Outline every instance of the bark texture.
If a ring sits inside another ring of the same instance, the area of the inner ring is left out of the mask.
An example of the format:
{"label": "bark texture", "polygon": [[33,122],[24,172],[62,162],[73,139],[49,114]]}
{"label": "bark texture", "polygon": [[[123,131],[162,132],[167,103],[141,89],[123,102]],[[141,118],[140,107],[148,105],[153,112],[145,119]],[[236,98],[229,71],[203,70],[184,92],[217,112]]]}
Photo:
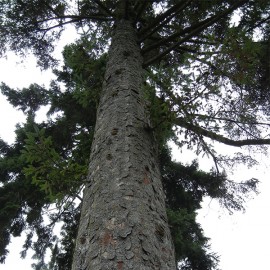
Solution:
{"label": "bark texture", "polygon": [[149,129],[149,118],[147,112],[142,90],[143,77],[142,60],[134,29],[128,21],[121,21],[117,23],[109,52],[109,56],[98,113],[95,133],[90,160],[88,184],[85,189],[80,224],[73,261],[73,270],[125,270],[129,269],[144,270],[154,269],[169,270],[176,269],[172,242],[166,216],[164,196],[157,158],[157,153],[152,133]]}

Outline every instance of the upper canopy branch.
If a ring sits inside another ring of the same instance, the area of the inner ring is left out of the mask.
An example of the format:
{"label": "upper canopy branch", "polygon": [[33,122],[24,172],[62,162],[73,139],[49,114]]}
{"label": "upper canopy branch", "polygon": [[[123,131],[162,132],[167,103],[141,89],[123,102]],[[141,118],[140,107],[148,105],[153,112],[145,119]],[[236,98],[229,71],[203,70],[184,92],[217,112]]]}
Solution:
{"label": "upper canopy branch", "polygon": [[[211,17],[197,23],[185,28],[180,31],[178,31],[171,35],[166,37],[167,38],[162,38],[157,42],[156,43],[142,49],[142,53],[145,53],[151,50],[161,46],[170,44],[170,42],[176,42],[178,38],[185,35],[190,33],[194,33],[194,32],[194,31],[202,29],[203,30],[207,27],[211,25],[223,17],[227,15],[227,12],[224,16],[224,12],[220,14],[214,15]],[[197,34],[197,32],[195,32],[195,34]],[[198,42],[201,43],[201,41]]]}
{"label": "upper canopy branch", "polygon": [[[211,55],[209,56],[219,54],[222,52],[220,51],[200,51],[187,46],[180,46],[174,50],[176,50],[176,51],[181,53],[186,52],[197,55]],[[199,60],[201,60],[200,58]]]}
{"label": "upper canopy branch", "polygon": [[173,6],[165,12],[159,15],[147,26],[142,29],[139,34],[140,34],[141,38],[140,37],[139,42],[141,42],[145,39],[150,36],[163,26],[169,21],[177,14],[183,10],[188,6],[188,4],[192,2],[194,0],[188,0],[183,3],[181,2]]}
{"label": "upper canopy branch", "polygon": [[[87,16],[62,16],[62,18],[51,18],[46,20],[67,19],[71,18],[70,19],[72,20],[64,21],[63,21],[59,23],[49,27],[45,28],[40,28],[37,30],[42,31],[46,31],[46,32],[58,27],[60,27],[67,24],[79,22],[83,20],[87,20],[89,19],[99,21],[111,21],[114,19],[112,18],[103,17],[92,15],[94,16],[89,15]],[[42,21],[40,21],[36,23],[40,23]]]}
{"label": "upper canopy branch", "polygon": [[135,22],[138,22],[140,19],[143,13],[150,3],[150,1],[137,1],[138,3],[137,2],[135,6],[136,14]]}
{"label": "upper canopy branch", "polygon": [[[110,17],[114,17],[113,13],[99,0],[93,0],[100,8],[103,12],[104,10],[104,14],[101,14],[102,16],[107,15]],[[52,11],[57,17],[61,18],[61,17],[66,15],[62,14],[61,14],[55,9],[50,5],[48,3],[44,2],[44,3],[50,11]],[[95,15],[97,15],[96,13]]]}
{"label": "upper canopy branch", "polygon": [[113,17],[114,19],[114,14],[99,0],[93,0],[107,15]]}
{"label": "upper canopy branch", "polygon": [[52,13],[53,11],[53,15],[54,13],[57,17],[61,15],[62,14],[60,14],[50,5],[45,1],[44,2],[45,5]]}
{"label": "upper canopy branch", "polygon": [[74,19],[78,21],[78,20],[82,20],[89,19],[95,20],[110,21],[114,19],[109,17],[104,17],[104,15],[102,14],[87,14],[89,15],[84,16],[86,15],[80,16],[82,15],[58,15],[60,16],[45,18],[47,19],[37,21],[37,23],[42,23],[51,21],[56,20]]}
{"label": "upper canopy branch", "polygon": [[40,31],[44,31],[46,32],[52,30],[52,29],[60,27],[67,24],[77,22],[82,20],[80,19],[73,19],[68,21],[62,22],[60,23],[47,28],[41,28],[37,29]]}
{"label": "upper canopy branch", "polygon": [[187,28],[179,32],[174,34],[167,38],[158,42],[158,43],[143,49],[141,53],[144,53],[156,47],[167,44],[178,36],[185,34],[186,34],[183,38],[174,43],[166,49],[161,53],[144,63],[144,67],[146,67],[151,64],[168,54],[180,45],[185,42],[189,40],[193,37],[209,27],[210,26],[214,24],[221,19],[225,17],[244,4],[248,2],[247,0],[240,0],[233,4],[229,8],[224,11],[209,18],[208,18],[201,22],[193,26]]}
{"label": "upper canopy branch", "polygon": [[208,130],[197,125],[195,125],[191,123],[186,122],[184,118],[180,117],[179,117],[174,120],[175,124],[181,127],[188,129],[201,136],[207,137],[218,142],[228,145],[238,147],[250,145],[270,145],[270,139],[253,139],[237,140],[233,140],[228,138],[224,136]]}

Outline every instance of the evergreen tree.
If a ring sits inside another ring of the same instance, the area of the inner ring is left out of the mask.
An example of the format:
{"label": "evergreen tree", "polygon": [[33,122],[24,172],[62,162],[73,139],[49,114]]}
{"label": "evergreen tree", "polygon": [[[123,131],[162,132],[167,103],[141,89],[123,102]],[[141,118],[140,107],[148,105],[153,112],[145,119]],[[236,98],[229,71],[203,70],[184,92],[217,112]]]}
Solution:
{"label": "evergreen tree", "polygon": [[[35,269],[39,269],[44,265],[43,256],[46,248],[50,246],[54,250],[50,269],[69,269],[71,264],[70,255],[73,251],[72,241],[77,224],[78,210],[74,204],[75,197],[80,199],[80,191],[84,186],[84,192],[72,269],[175,269],[175,255],[165,209],[166,202],[176,250],[176,258],[184,263],[183,269],[214,269],[215,257],[206,251],[207,241],[195,220],[195,213],[204,195],[219,199],[229,209],[242,209],[244,197],[251,190],[256,191],[257,179],[250,179],[244,184],[238,185],[228,180],[222,169],[224,165],[238,162],[255,163],[252,157],[238,153],[233,157],[217,155],[211,142],[215,141],[236,147],[268,145],[270,141],[265,135],[269,125],[268,77],[269,67],[269,1],[191,1],[108,1],[29,1],[2,1],[0,22],[1,28],[0,41],[2,54],[9,49],[23,55],[30,50],[36,55],[41,66],[46,69],[56,63],[51,53],[66,24],[73,22],[81,35],[77,42],[64,50],[66,65],[62,70],[55,71],[60,81],[65,82],[65,92],[54,82],[49,90],[33,85],[21,91],[14,90],[3,84],[1,89],[11,103],[29,115],[25,126],[17,128],[17,140],[11,147],[1,140],[1,180],[3,184],[0,190],[1,210],[1,240],[0,249],[3,261],[7,253],[6,247],[11,235],[17,236],[24,230],[29,230],[24,248],[34,247],[39,262]],[[212,157],[215,167],[211,173],[200,172],[196,163],[188,167],[172,162],[166,146],[167,139],[173,139],[180,147],[185,144],[199,153],[203,152]],[[34,120],[36,110],[44,104],[51,104],[49,113],[62,112],[56,119],[37,125]],[[56,240],[50,227],[61,218],[65,221],[62,243],[63,251],[52,245]],[[51,223],[45,226],[42,221],[44,209],[55,202],[60,212],[51,215]],[[238,24],[232,24],[232,16],[240,13]],[[90,147],[91,153],[87,180],[85,178]],[[37,243],[32,243],[33,230],[38,235]],[[260,36],[255,39],[254,34],[259,32]],[[161,179],[165,190],[164,197]]]}

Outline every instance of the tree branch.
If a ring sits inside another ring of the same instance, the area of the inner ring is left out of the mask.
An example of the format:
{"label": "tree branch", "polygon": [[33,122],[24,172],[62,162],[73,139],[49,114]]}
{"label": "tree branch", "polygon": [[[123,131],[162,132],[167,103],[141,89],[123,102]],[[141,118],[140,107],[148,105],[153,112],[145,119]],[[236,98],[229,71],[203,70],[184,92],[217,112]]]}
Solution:
{"label": "tree branch", "polygon": [[174,120],[176,125],[187,129],[192,131],[197,134],[227,145],[238,147],[250,145],[270,145],[270,139],[253,139],[237,140],[233,140],[211,131],[205,129],[199,126],[186,122],[184,118],[179,117]]}
{"label": "tree branch", "polygon": [[[195,29],[200,29],[206,25],[207,23],[211,23],[212,20],[217,18],[219,19],[221,18],[217,15],[215,15],[202,21],[184,29],[173,34],[167,37],[168,38],[161,39],[156,43],[150,46],[146,47],[142,49],[142,53],[145,53],[160,46],[168,44],[170,42],[175,42],[175,40],[181,36],[182,36],[191,32],[193,33]],[[200,43],[201,43],[201,41],[197,42]],[[208,24],[207,27],[209,26]]]}
{"label": "tree branch", "polygon": [[75,19],[61,23],[55,25],[47,28],[40,28],[37,30],[42,31],[46,32],[58,27],[60,27],[67,24],[80,21],[82,19]]}
{"label": "tree branch", "polygon": [[[157,16],[152,22],[152,23],[147,26],[140,31],[139,34],[141,37],[139,40],[139,42],[141,42],[150,36],[154,33],[165,24],[169,21],[176,15],[180,12],[184,10],[188,5],[188,4],[192,2],[194,0],[188,0],[184,3],[180,2],[181,3],[176,4],[169,9],[165,12]],[[152,30],[152,31],[149,30],[153,29]]]}
{"label": "tree branch", "polygon": [[[113,19],[102,17],[97,17],[93,15],[94,16],[79,17],[81,16],[75,16],[73,17],[75,18],[68,21],[62,22],[53,26],[46,28],[40,28],[37,30],[42,31],[46,31],[46,32],[58,27],[60,27],[67,24],[77,22],[84,20],[89,19],[100,21],[109,21],[113,20]],[[66,18],[70,17],[69,16],[64,17]],[[53,20],[53,18],[48,19],[51,20]],[[54,18],[57,19],[61,19],[59,18]],[[72,15],[71,17],[72,19]]]}
{"label": "tree branch", "polygon": [[114,14],[99,0],[93,0],[101,9],[105,11],[106,14],[114,18]]}
{"label": "tree branch", "polygon": [[185,29],[182,31],[175,34],[160,42],[142,50],[142,54],[152,49],[152,47],[156,47],[162,45],[163,45],[172,40],[176,37],[184,34],[182,33],[190,33],[178,41],[174,43],[165,50],[160,54],[147,61],[143,66],[146,67],[151,64],[160,59],[169,53],[181,44],[187,41],[191,38],[204,30],[208,27],[212,25],[222,18],[226,16],[242,5],[248,1],[246,0],[242,0],[233,4],[232,6],[221,13],[213,16],[195,25]]}
{"label": "tree branch", "polygon": [[[200,118],[201,117],[203,119],[210,119],[210,122],[212,118],[213,121],[219,120],[222,121],[229,122],[237,124],[241,124],[241,123],[243,124],[242,122],[236,120],[223,117],[219,117],[207,115],[197,114],[192,114],[192,116]],[[265,125],[270,126],[270,123],[258,122],[252,122],[248,123],[244,123],[245,124],[252,125]]]}
{"label": "tree branch", "polygon": [[[261,26],[263,24],[269,21],[270,21],[270,16],[268,16],[268,17],[262,20],[253,26],[248,28],[247,31],[247,32],[251,32],[252,31],[256,28]],[[240,25],[237,27],[241,27],[241,22]]]}
{"label": "tree branch", "polygon": [[60,17],[60,14],[56,12],[57,11],[50,6],[52,5],[49,5],[45,0],[44,3],[46,7],[47,5],[47,7],[51,12],[52,10],[52,13],[58,17],[59,15]]}
{"label": "tree branch", "polygon": [[220,54],[222,52],[220,51],[211,51],[213,52],[207,51],[198,51],[194,49],[192,49],[188,47],[182,46],[180,46],[174,50],[180,53],[183,53],[183,51],[199,55],[211,55],[211,56],[216,54]]}
{"label": "tree branch", "polygon": [[211,150],[207,144],[203,139],[204,138],[200,138],[200,140],[203,145],[203,146],[208,154],[210,154],[210,155],[212,158],[214,162],[216,169],[217,174],[220,174],[218,166],[218,161],[216,156],[215,155]]}
{"label": "tree branch", "polygon": [[108,20],[113,20],[110,18],[106,17],[105,18],[103,14],[90,14],[86,16],[70,15],[64,15],[55,17],[51,17],[43,20],[37,21],[37,23],[42,23],[55,20],[75,19],[77,20],[92,19],[94,19],[107,21]]}
{"label": "tree branch", "polygon": [[[137,14],[135,19],[135,23],[138,22],[142,14],[149,4],[149,2],[147,1],[141,1],[140,5],[139,3],[138,5],[138,9]],[[139,0],[138,2],[140,2]]]}
{"label": "tree branch", "polygon": [[195,44],[199,44],[199,45],[201,44],[213,46],[217,46],[220,45],[220,44],[216,42],[212,42],[204,40],[201,39],[203,38],[207,39],[207,38],[203,36],[201,37],[200,35],[200,40],[195,40],[191,39],[187,42],[190,43]]}

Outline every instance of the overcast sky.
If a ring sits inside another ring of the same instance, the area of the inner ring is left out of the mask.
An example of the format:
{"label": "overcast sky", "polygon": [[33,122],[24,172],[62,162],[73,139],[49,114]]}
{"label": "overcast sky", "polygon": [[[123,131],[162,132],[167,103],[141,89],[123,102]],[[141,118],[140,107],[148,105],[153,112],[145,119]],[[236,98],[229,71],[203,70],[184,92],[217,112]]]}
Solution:
{"label": "overcast sky", "polygon": [[[248,202],[245,214],[237,213],[230,215],[223,209],[221,209],[215,201],[205,201],[203,208],[199,213],[198,220],[200,221],[207,236],[211,238],[212,250],[220,255],[220,266],[221,270],[266,270],[270,269],[270,250],[269,246],[270,240],[270,218],[269,214],[270,204],[270,182],[269,157],[258,154],[258,159],[261,165],[248,171],[243,165],[239,167],[235,175],[236,178],[244,180],[253,177],[261,179],[260,190],[260,194],[254,199]],[[14,55],[9,54],[7,59],[0,59],[0,80],[12,87],[26,87],[31,83],[36,82],[42,84],[48,85],[52,74],[45,72],[41,72],[36,66],[34,60],[30,58],[26,61],[20,64],[15,64],[19,61]],[[0,95],[0,137],[11,144],[14,139],[15,124],[24,121],[25,117],[21,112],[17,111],[5,101],[4,97]],[[22,241],[17,238],[10,247],[10,254],[4,265],[0,265],[0,270],[11,270],[15,269],[26,270],[30,270],[31,260],[29,259],[22,261],[19,255],[21,249]],[[178,149],[174,149],[174,156],[182,162],[190,161],[192,159],[187,155],[185,150],[181,153]],[[206,159],[201,162],[202,168],[209,168],[210,161]]]}

